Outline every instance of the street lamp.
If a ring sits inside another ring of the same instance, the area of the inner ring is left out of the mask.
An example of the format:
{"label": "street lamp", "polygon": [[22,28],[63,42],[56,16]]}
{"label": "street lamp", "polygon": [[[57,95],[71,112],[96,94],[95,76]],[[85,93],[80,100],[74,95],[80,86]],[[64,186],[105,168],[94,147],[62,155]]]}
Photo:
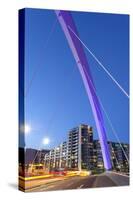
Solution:
{"label": "street lamp", "polygon": [[20,131],[25,134],[29,134],[31,131],[31,126],[28,124],[22,124],[20,127]]}
{"label": "street lamp", "polygon": [[47,138],[43,138],[43,141],[42,141],[44,145],[48,145],[50,142],[49,138],[45,137]]}
{"label": "street lamp", "polygon": [[24,129],[24,133],[27,134],[31,132],[31,126],[29,124],[25,124]]}

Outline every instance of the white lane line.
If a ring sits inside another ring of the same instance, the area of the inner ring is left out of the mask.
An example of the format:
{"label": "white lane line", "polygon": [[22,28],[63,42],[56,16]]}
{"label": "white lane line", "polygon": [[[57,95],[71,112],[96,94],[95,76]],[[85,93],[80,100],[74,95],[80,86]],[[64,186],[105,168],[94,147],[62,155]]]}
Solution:
{"label": "white lane line", "polygon": [[[128,175],[115,172],[112,172],[112,174],[120,175],[121,176],[129,178],[129,176]],[[110,172],[110,174],[111,174],[111,173]]]}
{"label": "white lane line", "polygon": [[84,185],[79,185],[81,186],[77,187],[77,189],[81,189]]}

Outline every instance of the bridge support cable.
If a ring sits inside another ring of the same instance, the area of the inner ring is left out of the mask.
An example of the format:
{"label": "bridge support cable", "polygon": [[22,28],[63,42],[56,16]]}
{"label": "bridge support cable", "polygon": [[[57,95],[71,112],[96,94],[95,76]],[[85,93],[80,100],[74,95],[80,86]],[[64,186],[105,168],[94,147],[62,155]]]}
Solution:
{"label": "bridge support cable", "polygon": [[[113,147],[111,145],[111,147],[113,151],[116,162],[118,167],[121,173],[121,167],[119,163],[116,155]],[[112,162],[113,163],[113,159]],[[115,164],[113,164],[113,165],[114,165]]]}
{"label": "bridge support cable", "polygon": [[35,160],[37,157],[40,150],[37,150],[37,151],[33,160],[31,164],[31,173],[32,171]]}
{"label": "bridge support cable", "polygon": [[107,118],[113,133],[118,142],[120,146],[127,161],[129,164],[129,160],[127,155],[121,143],[119,138],[113,125],[105,109],[101,103],[101,106],[106,116],[106,118]]}
{"label": "bridge support cable", "polygon": [[[96,90],[96,89],[93,84],[88,75],[88,78],[96,94],[99,101],[101,107],[105,115],[112,130],[112,134],[113,133],[121,148],[126,159],[129,165],[129,160],[127,155],[121,143],[119,138],[113,125],[109,116],[106,111],[100,98]],[[85,67],[84,70],[86,71]]]}
{"label": "bridge support cable", "polygon": [[[28,86],[25,91],[24,96],[25,97],[27,97],[32,85],[36,75],[39,70],[39,68],[37,65],[34,69],[32,76],[29,82]],[[51,29],[47,38],[47,41],[46,39],[43,49],[44,47],[43,51],[44,50],[48,47],[49,42],[54,31],[57,23],[57,19],[55,20],[54,21],[52,25]]]}
{"label": "bridge support cable", "polygon": [[128,99],[129,97],[129,95],[118,82],[112,75],[105,67],[94,54],[87,46],[79,37],[69,25],[68,27],[69,29],[81,43],[92,56],[96,61],[102,68],[106,73],[118,87],[123,93]]}

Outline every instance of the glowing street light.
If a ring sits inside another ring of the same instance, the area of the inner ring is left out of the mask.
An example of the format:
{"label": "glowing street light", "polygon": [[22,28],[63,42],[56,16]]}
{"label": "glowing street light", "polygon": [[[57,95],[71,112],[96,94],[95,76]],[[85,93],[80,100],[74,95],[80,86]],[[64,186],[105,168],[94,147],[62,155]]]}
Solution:
{"label": "glowing street light", "polygon": [[44,138],[43,140],[43,144],[46,145],[48,145],[50,142],[49,138]]}
{"label": "glowing street light", "polygon": [[31,132],[31,126],[29,124],[25,124],[24,128],[24,132],[27,134]]}
{"label": "glowing street light", "polygon": [[21,125],[20,127],[20,131],[25,134],[29,134],[31,131],[31,126],[28,124],[24,124],[26,125]]}

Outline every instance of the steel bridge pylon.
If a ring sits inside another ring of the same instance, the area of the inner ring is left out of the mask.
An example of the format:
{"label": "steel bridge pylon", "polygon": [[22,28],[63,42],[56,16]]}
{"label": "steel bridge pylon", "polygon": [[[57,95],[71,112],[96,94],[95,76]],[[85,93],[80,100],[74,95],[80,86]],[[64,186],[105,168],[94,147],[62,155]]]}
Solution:
{"label": "steel bridge pylon", "polygon": [[[90,70],[88,62],[81,43],[75,36],[74,33],[77,35],[79,35],[76,28],[74,21],[70,12],[68,11],[61,11],[56,10],[55,12],[59,22],[65,35],[69,45],[74,57],[76,62],[83,81],[86,91],[88,97],[90,102],[95,121],[98,133],[103,156],[104,166],[106,170],[111,170],[112,168],[110,154],[107,142],[107,138],[105,128],[104,122],[102,114],[100,105],[96,92],[95,87],[92,76]],[[72,30],[71,32],[72,29],[74,32],[73,34]]]}

